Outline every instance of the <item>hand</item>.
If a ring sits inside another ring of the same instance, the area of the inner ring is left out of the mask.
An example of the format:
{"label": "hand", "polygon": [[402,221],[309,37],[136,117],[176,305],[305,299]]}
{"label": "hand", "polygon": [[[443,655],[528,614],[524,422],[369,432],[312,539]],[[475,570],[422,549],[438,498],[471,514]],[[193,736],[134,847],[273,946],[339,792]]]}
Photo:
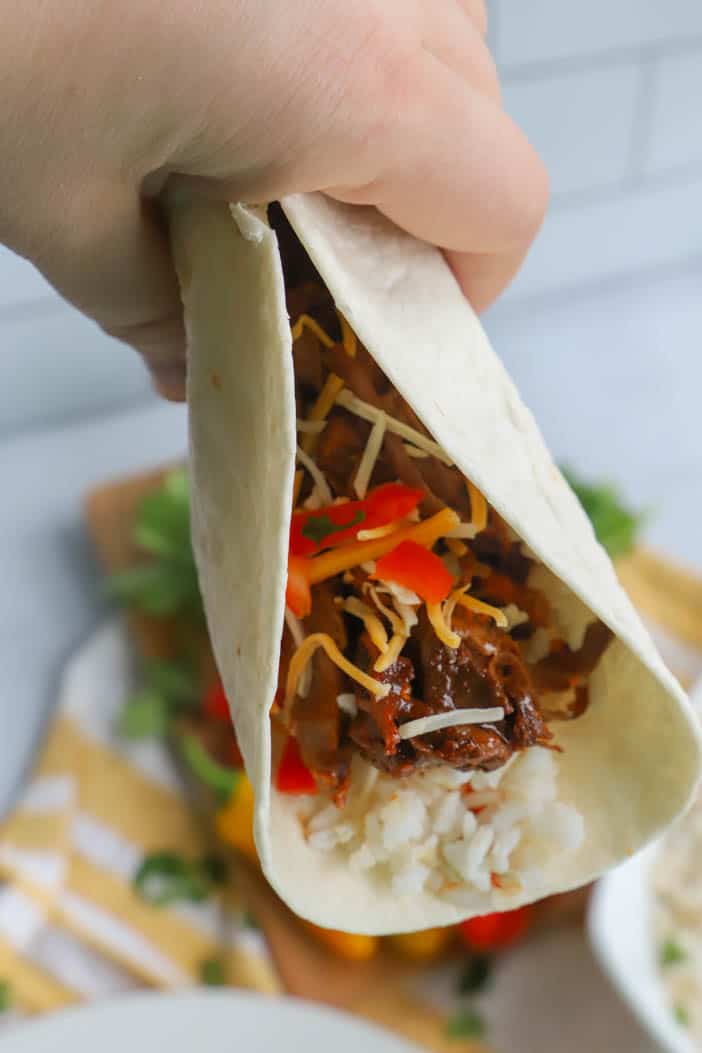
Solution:
{"label": "hand", "polygon": [[156,197],[170,178],[225,200],[261,201],[300,191],[322,190],[343,201],[373,205],[415,235],[441,246],[469,300],[483,310],[513,277],[542,221],[548,193],[544,168],[523,135],[501,109],[497,75],[485,43],[486,13],[481,0],[172,0],[43,0],[42,4],[7,11],[0,40],[0,239],[33,261],[62,294],[111,333],[142,351],[163,395],[183,397],[185,342],[178,289]]}

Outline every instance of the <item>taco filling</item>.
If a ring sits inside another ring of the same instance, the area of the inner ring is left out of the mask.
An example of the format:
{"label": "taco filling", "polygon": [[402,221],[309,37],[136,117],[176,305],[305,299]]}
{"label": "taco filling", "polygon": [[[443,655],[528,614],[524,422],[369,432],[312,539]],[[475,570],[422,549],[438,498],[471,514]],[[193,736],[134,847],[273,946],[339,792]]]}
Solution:
{"label": "taco filling", "polygon": [[[380,370],[343,317],[278,212],[276,216],[288,281],[287,304],[292,326],[298,443],[289,549],[286,614],[273,725],[283,742],[274,783],[279,791],[310,798],[303,815],[309,837],[322,849],[346,850],[357,866],[387,864],[391,857],[388,808],[398,811],[398,845],[415,844],[415,860],[437,853],[437,838],[445,827],[450,843],[473,844],[478,827],[486,831],[499,803],[508,803],[510,784],[523,807],[501,823],[508,836],[499,847],[495,831],[480,858],[496,864],[476,868],[471,858],[462,866],[455,853],[447,872],[479,887],[510,885],[509,843],[516,849],[518,819],[544,819],[544,803],[556,798],[551,722],[577,719],[588,707],[588,680],[611,640],[611,630],[591,616],[581,626],[565,628],[549,596],[551,579],[471,481],[463,476]],[[583,833],[577,812],[562,805],[549,821],[561,842],[575,848]],[[438,879],[424,860],[396,884],[398,891],[452,885],[444,871]],[[508,767],[514,756],[533,750],[533,795]],[[450,819],[437,813],[449,798],[455,807]],[[376,807],[376,849],[368,818]],[[356,828],[348,819],[358,812]]]}

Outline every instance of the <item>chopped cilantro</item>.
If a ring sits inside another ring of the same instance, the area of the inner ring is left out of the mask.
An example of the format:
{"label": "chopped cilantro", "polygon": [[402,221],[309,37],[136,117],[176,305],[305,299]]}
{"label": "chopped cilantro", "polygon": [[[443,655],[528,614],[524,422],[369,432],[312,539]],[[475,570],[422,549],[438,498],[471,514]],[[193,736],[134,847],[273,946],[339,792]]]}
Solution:
{"label": "chopped cilantro", "polygon": [[685,1028],[689,1027],[690,1021],[689,1013],[685,1006],[681,1004],[674,1005],[673,1014],[675,1019],[680,1026]]}
{"label": "chopped cilantro", "polygon": [[224,986],[226,982],[224,966],[220,959],[212,958],[202,962],[200,968],[200,977],[203,984],[209,986]]}
{"label": "chopped cilantro", "polygon": [[189,487],[186,473],[182,470],[169,473],[161,487],[144,498],[137,511],[133,532],[133,539],[138,548],[151,558],[147,561],[116,573],[108,580],[108,590],[119,602],[155,617],[166,617],[178,614],[188,616],[202,624],[204,617],[190,535]]}
{"label": "chopped cilantro", "polygon": [[460,1010],[449,1019],[446,1025],[446,1033],[449,1038],[480,1038],[484,1036],[485,1032],[485,1026],[483,1018],[477,1011],[468,1008]]}
{"label": "chopped cilantro", "polygon": [[204,902],[213,890],[211,867],[208,860],[190,861],[174,852],[163,851],[150,854],[145,857],[135,875],[133,881],[134,889],[140,897],[153,906],[162,907],[177,902]]}
{"label": "chopped cilantro", "polygon": [[12,994],[10,982],[6,980],[0,980],[0,1013],[9,1011],[12,1005]]}
{"label": "chopped cilantro", "polygon": [[613,559],[626,555],[634,547],[639,530],[646,517],[625,507],[616,489],[610,484],[589,484],[580,479],[570,470],[564,467],[561,471],[578,498],[591,521],[597,538]]}
{"label": "chopped cilantro", "polygon": [[469,958],[459,979],[458,989],[460,994],[468,994],[475,993],[483,989],[488,983],[491,977],[493,968],[493,962],[491,956],[484,954],[474,954]]}
{"label": "chopped cilantro", "polygon": [[146,689],[134,693],[127,701],[119,715],[118,724],[119,735],[127,739],[134,740],[146,738],[162,738],[167,734],[169,723],[169,714],[167,705],[163,697],[154,691]]}
{"label": "chopped cilantro", "polygon": [[301,532],[303,536],[312,541],[320,548],[324,541],[331,535],[345,531],[361,523],[367,515],[362,509],[358,509],[352,519],[344,523],[335,524],[327,513],[318,515],[312,514],[302,527]]}
{"label": "chopped cilantro", "polygon": [[669,937],[661,946],[659,952],[659,963],[662,967],[666,967],[682,963],[687,959],[687,952],[673,939]]}

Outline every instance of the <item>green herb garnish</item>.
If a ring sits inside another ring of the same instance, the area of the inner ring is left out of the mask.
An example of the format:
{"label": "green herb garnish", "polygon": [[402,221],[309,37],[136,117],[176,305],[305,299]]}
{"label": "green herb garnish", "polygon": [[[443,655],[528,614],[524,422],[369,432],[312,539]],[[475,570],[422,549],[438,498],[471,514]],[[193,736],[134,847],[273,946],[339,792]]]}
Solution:
{"label": "green herb garnish", "polygon": [[478,992],[486,986],[491,978],[493,969],[493,960],[489,955],[475,954],[469,958],[459,979],[458,989],[460,994],[469,994]]}
{"label": "green herb garnish", "polygon": [[118,732],[127,739],[162,738],[167,734],[174,716],[195,709],[198,703],[198,689],[197,680],[192,670],[181,664],[152,660],[144,665],[142,676],[142,687],[128,698],[118,719]]}
{"label": "green herb garnish", "polygon": [[673,939],[669,937],[661,946],[659,950],[659,964],[663,967],[667,967],[684,962],[687,958],[687,952]]}
{"label": "green herb garnish", "polygon": [[480,1038],[484,1036],[485,1032],[485,1024],[481,1015],[476,1011],[472,1009],[461,1009],[447,1021],[446,1028],[446,1033],[449,1038]]}
{"label": "green herb garnish", "polygon": [[328,514],[312,515],[301,528],[301,535],[312,541],[319,547],[331,535],[345,531],[361,523],[367,517],[363,509],[358,509],[352,519],[345,523],[341,524],[334,523]]}
{"label": "green herb garnish", "polygon": [[633,549],[640,529],[645,520],[645,516],[626,507],[616,489],[610,484],[605,483],[597,485],[589,484],[581,480],[568,468],[562,468],[563,475],[575,493],[591,521],[597,538],[613,559],[624,556]]}
{"label": "green herb garnish", "polygon": [[9,1011],[12,1006],[12,994],[10,982],[6,980],[0,980],[0,1014]]}
{"label": "green herb garnish", "polygon": [[202,962],[200,968],[200,979],[203,984],[209,986],[224,986],[226,983],[225,973],[223,964],[219,959],[213,958]]}
{"label": "green herb garnish", "polygon": [[682,1027],[686,1028],[689,1027],[690,1021],[689,1013],[685,1006],[678,1004],[673,1007],[673,1014],[677,1023]]}
{"label": "green herb garnish", "polygon": [[133,880],[134,889],[140,897],[152,906],[163,907],[176,902],[204,902],[212,892],[212,882],[203,861],[189,861],[176,853],[164,851],[150,854],[144,858]]}
{"label": "green herb garnish", "polygon": [[183,758],[196,777],[213,791],[221,801],[226,802],[232,795],[236,789],[241,773],[236,769],[224,767],[212,758],[199,740],[193,735],[184,734],[181,738],[179,744]]}
{"label": "green herb garnish", "polygon": [[133,530],[134,543],[146,554],[151,557],[148,561],[116,573],[108,580],[108,591],[122,603],[155,617],[182,615],[203,623],[204,617],[190,535],[189,489],[187,477],[183,469],[169,473],[161,487],[144,498],[138,509]]}

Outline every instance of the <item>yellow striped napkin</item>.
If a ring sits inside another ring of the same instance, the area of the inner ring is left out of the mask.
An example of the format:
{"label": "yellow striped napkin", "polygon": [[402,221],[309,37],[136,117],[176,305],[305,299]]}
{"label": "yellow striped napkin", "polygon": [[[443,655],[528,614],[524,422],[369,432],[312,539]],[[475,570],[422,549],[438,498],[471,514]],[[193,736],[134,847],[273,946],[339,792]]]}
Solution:
{"label": "yellow striped napkin", "polygon": [[186,858],[200,858],[208,852],[207,835],[189,809],[182,785],[161,743],[127,743],[115,733],[117,717],[131,688],[132,659],[126,633],[120,621],[112,621],[99,630],[74,657],[63,676],[57,712],[38,764],[12,816],[0,828],[0,978],[16,1016],[55,1009],[78,1001],[109,996],[137,986],[172,989],[199,982],[204,962],[214,959],[222,964],[225,982],[270,993],[280,987],[261,933],[251,928],[229,887],[202,902],[156,907],[140,898],[132,883],[145,854],[170,850]]}

